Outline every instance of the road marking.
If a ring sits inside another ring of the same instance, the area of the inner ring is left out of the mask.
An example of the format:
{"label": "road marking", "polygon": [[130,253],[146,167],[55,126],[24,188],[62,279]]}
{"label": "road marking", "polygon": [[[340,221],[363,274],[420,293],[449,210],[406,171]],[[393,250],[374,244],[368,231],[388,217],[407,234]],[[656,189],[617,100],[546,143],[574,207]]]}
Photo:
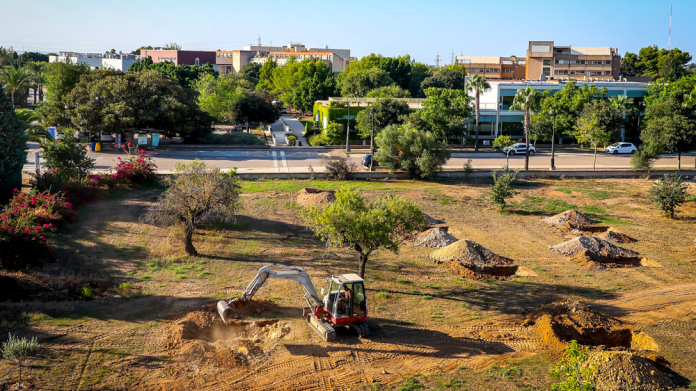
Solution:
{"label": "road marking", "polygon": [[280,170],[278,164],[277,155],[276,151],[273,151],[272,154],[274,166],[274,168],[276,172],[280,172]]}
{"label": "road marking", "polygon": [[280,155],[282,159],[282,166],[284,167],[285,171],[285,172],[289,172],[289,171],[284,151],[282,151],[281,150]]}

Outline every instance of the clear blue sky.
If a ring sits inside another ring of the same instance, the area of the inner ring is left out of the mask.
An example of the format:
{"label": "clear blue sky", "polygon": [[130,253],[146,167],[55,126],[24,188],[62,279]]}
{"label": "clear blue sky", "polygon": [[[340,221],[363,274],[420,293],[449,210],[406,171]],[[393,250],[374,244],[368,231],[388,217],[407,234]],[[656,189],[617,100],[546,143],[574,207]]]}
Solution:
{"label": "clear blue sky", "polygon": [[353,56],[360,57],[374,52],[392,56],[409,53],[416,60],[432,64],[438,51],[446,64],[450,62],[450,53],[472,55],[524,55],[529,40],[553,40],[560,45],[618,47],[622,55],[627,51],[637,52],[641,47],[654,44],[667,48],[670,4],[674,5],[672,28],[672,45],[696,55],[696,0],[602,0],[564,1],[511,0],[481,1],[449,0],[295,1],[252,1],[222,0],[211,1],[155,0],[51,0],[7,1],[0,5],[0,46],[13,46],[18,51],[61,51],[102,52],[111,49],[130,51],[142,45],[162,46],[169,42],[177,42],[187,50],[233,50],[256,41],[260,34],[263,44],[283,45],[292,40],[313,47],[317,45],[350,49]]}

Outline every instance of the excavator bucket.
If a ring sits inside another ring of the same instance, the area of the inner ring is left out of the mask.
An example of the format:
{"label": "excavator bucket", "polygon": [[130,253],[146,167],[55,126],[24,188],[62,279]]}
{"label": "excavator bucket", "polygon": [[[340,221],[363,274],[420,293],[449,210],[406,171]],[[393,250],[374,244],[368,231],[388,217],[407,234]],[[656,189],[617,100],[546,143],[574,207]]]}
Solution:
{"label": "excavator bucket", "polygon": [[233,318],[236,309],[242,308],[246,303],[238,298],[236,298],[228,301],[222,300],[217,303],[218,312],[222,319],[225,324],[228,324],[229,319]]}

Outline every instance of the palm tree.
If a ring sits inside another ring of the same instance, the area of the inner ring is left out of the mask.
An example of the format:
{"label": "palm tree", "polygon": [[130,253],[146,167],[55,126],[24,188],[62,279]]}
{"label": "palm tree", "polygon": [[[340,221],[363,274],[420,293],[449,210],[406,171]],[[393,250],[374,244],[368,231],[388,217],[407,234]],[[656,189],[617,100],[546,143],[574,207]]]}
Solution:
{"label": "palm tree", "polygon": [[39,116],[34,112],[27,109],[16,110],[16,115],[19,120],[25,125],[25,129],[30,141],[41,143],[45,141],[52,141],[54,140],[52,136],[42,125],[35,123],[40,120]]}
{"label": "palm tree", "polygon": [[518,90],[515,95],[512,105],[509,108],[509,110],[524,110],[524,129],[526,145],[525,156],[525,170],[529,170],[529,144],[530,120],[531,112],[539,110],[542,95],[539,91],[529,86],[522,90]]}
{"label": "palm tree", "polygon": [[41,62],[28,62],[25,66],[29,73],[33,83],[32,87],[34,90],[34,104],[38,103],[37,102],[37,89],[39,92],[39,101],[41,101],[43,96],[43,86],[46,82],[45,67],[45,63]]}
{"label": "palm tree", "polygon": [[28,72],[22,68],[16,68],[9,66],[0,70],[0,80],[4,85],[5,91],[10,95],[13,105],[16,107],[19,103],[18,101],[22,92],[27,91],[31,81]]}
{"label": "palm tree", "polygon": [[478,151],[479,144],[480,120],[480,93],[490,91],[491,87],[485,78],[485,77],[478,74],[473,74],[469,79],[466,86],[468,91],[473,91],[475,94],[475,119],[476,123],[475,144],[475,151]]}
{"label": "palm tree", "polygon": [[[609,98],[609,102],[613,110],[615,110],[621,114],[625,122],[625,110],[630,106],[631,102],[629,98],[625,95],[620,95],[615,97]],[[622,124],[620,137],[622,142],[624,141],[624,127]]]}

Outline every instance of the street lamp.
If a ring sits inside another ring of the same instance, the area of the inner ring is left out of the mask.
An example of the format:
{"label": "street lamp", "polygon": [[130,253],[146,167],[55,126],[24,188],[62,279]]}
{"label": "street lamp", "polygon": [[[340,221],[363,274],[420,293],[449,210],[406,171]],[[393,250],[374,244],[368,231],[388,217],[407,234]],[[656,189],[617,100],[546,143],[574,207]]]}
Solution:
{"label": "street lamp", "polygon": [[371,155],[370,164],[370,171],[373,171],[374,153],[374,107],[371,107],[370,113],[369,114],[371,118],[371,128],[372,126],[371,137],[370,150]]}
{"label": "street lamp", "polygon": [[63,124],[65,126],[67,126],[66,113],[66,112],[69,108],[70,107],[66,104],[64,107],[63,116],[64,121]]}
{"label": "street lamp", "polygon": [[557,114],[552,108],[550,111],[549,109],[549,114],[553,116],[553,123],[552,138],[551,143],[552,141],[551,156],[551,165],[550,170],[555,170],[555,138],[556,122],[556,118]]}

